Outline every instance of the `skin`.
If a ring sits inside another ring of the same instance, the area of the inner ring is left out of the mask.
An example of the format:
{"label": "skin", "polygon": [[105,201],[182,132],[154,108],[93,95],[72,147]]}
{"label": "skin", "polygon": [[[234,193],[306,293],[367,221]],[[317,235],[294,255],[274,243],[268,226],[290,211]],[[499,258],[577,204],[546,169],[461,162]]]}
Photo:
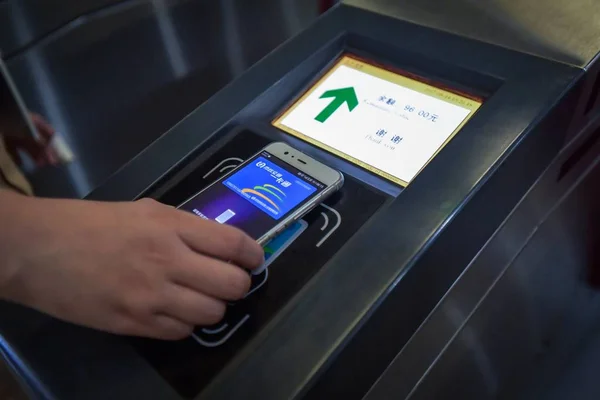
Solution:
{"label": "skin", "polygon": [[116,203],[31,198],[0,190],[0,218],[3,228],[0,235],[0,298],[31,307],[63,320],[114,333],[165,339],[180,339],[188,336],[196,325],[211,325],[223,319],[227,301],[242,300],[251,285],[250,276],[244,269],[256,269],[263,261],[263,250],[257,243],[237,229],[206,220],[147,199],[136,202]]}
{"label": "skin", "polygon": [[[109,203],[74,200],[60,200],[26,197],[7,190],[0,190],[0,299],[25,305],[63,320],[112,333],[172,340],[186,338],[197,325],[213,325],[223,318],[227,302],[242,299],[248,291],[251,281],[248,271],[259,267],[263,262],[264,251],[254,240],[235,228],[202,219],[148,199],[135,202]],[[57,164],[57,158],[49,146],[54,130],[44,119],[33,113],[32,118],[41,136],[41,141],[5,137],[11,155],[18,161],[18,150],[23,151],[40,166]]]}
{"label": "skin", "polygon": [[9,152],[17,164],[21,162],[19,154],[19,150],[25,152],[34,162],[39,168],[48,165],[57,165],[59,161],[57,156],[54,151],[49,145],[55,133],[54,129],[40,114],[30,113],[30,117],[40,136],[40,140],[36,141],[29,137],[25,138],[14,137],[9,134],[5,134],[5,141]]}

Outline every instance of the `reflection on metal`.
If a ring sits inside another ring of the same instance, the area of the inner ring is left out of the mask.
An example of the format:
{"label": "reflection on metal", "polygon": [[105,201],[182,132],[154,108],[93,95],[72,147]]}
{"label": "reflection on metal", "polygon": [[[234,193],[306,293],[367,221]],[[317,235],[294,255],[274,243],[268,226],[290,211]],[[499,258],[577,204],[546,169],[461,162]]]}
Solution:
{"label": "reflection on metal", "polygon": [[283,0],[280,5],[282,14],[284,17],[286,22],[285,27],[286,25],[288,35],[291,36],[297,34],[302,28],[302,24],[300,19],[298,16],[298,11],[296,8],[297,5],[295,0]]}
{"label": "reflection on metal", "polygon": [[25,43],[32,41],[35,37],[32,31],[29,26],[29,21],[22,8],[23,6],[22,2],[15,2],[11,4],[13,16],[13,25],[15,29],[15,35],[18,41]]}
{"label": "reflection on metal", "polygon": [[446,2],[441,2],[434,0],[422,0],[417,2],[410,0],[344,0],[349,4],[358,5],[367,9],[392,13],[396,13],[413,22],[487,42],[576,65],[585,64],[595,56],[597,51],[597,32],[599,11],[596,0],[583,0],[566,2],[562,0],[547,0],[542,3],[537,0],[490,0],[486,1],[468,0],[457,0]]}
{"label": "reflection on metal", "polygon": [[235,8],[235,0],[222,0],[220,3],[223,14],[223,27],[226,45],[226,50],[228,57],[232,76],[239,76],[247,67],[244,59],[238,27],[239,25]]}
{"label": "reflection on metal", "polygon": [[479,333],[469,326],[465,326],[465,322],[469,318],[463,311],[460,306],[451,301],[447,301],[449,302],[443,306],[442,310],[450,320],[460,334],[460,339],[474,359],[480,377],[486,390],[486,395],[493,396],[499,390],[498,374],[483,344],[480,339]]}
{"label": "reflection on metal", "polygon": [[[455,398],[468,399],[514,399],[547,398],[554,390],[553,382],[560,376],[564,361],[594,324],[588,322],[599,319],[589,310],[598,310],[600,298],[583,278],[598,252],[596,244],[592,244],[600,235],[597,183],[600,179],[600,159],[596,150],[596,159],[582,179],[564,185],[561,190],[548,190],[555,184],[556,168],[550,168],[545,180],[540,180],[538,192],[534,191],[522,201],[513,214],[472,264],[417,335],[421,335],[427,329],[445,331],[441,318],[456,304],[456,321],[452,322],[455,331],[421,377],[407,398],[414,399],[440,398],[443,393],[452,393]],[[488,287],[474,305],[467,300],[480,290],[475,285]],[[562,194],[552,202],[545,201],[549,195],[558,196]],[[464,382],[471,382],[466,388]],[[456,328],[457,321],[462,323]]]}
{"label": "reflection on metal", "polygon": [[[145,4],[149,0],[88,0],[84,2],[77,0],[57,0],[51,1],[29,0],[0,0],[0,24],[3,20],[9,22],[7,27],[0,25],[0,45],[3,49],[6,57],[12,57],[28,51],[43,47],[67,34],[73,30],[88,23],[104,18],[112,14],[122,13],[132,8]],[[1,36],[2,28],[7,29],[3,32],[6,37]],[[23,23],[28,27],[23,29]],[[60,2],[60,7],[55,4]]]}
{"label": "reflection on metal", "polygon": [[[52,76],[48,73],[49,68],[45,60],[37,50],[33,49],[25,54],[26,62],[27,67],[31,70],[31,76],[34,80],[33,89],[38,92],[38,97],[42,103],[44,117],[48,119],[56,130],[61,133],[62,137],[67,143],[70,148],[74,147],[75,141],[65,117],[65,113],[62,107],[61,93],[57,88]],[[88,178],[78,162],[68,163],[64,168],[68,170],[75,188],[78,193],[86,193],[90,191],[92,187]],[[29,25],[29,21],[27,16],[22,8],[23,2],[16,2],[12,5],[18,31],[18,35],[24,35],[18,39],[26,42],[32,40],[33,34]]]}
{"label": "reflection on metal", "polygon": [[188,72],[188,66],[178,37],[176,31],[168,6],[165,2],[165,0],[151,0],[153,7],[154,7],[163,46],[166,52],[175,77],[180,78]]}
{"label": "reflection on metal", "polygon": [[[63,135],[77,157],[69,166],[39,170],[30,176],[37,193],[43,196],[82,197],[232,80],[295,32],[298,24],[304,28],[317,17],[315,0],[296,0],[296,7],[288,7],[289,0],[268,0],[257,2],[238,0],[205,1],[201,0],[89,0],[85,2],[65,0],[61,9],[46,13],[41,11],[51,8],[50,3],[35,5],[35,0],[11,0],[0,7],[0,22],[11,21],[0,28],[20,36],[19,43],[13,43],[6,63],[27,106],[46,117]],[[297,14],[293,28],[287,29],[285,14]]]}
{"label": "reflection on metal", "polygon": [[[364,398],[370,400],[391,398],[430,399],[454,398],[467,400],[520,399],[544,399],[540,394],[551,392],[549,383],[559,374],[561,357],[565,359],[580,342],[590,316],[598,321],[600,298],[583,278],[595,256],[600,260],[597,243],[600,236],[600,193],[596,190],[600,177],[600,142],[590,148],[588,157],[580,159],[579,165],[563,179],[557,179],[566,160],[600,128],[600,115],[597,115],[575,141],[563,149],[489,240],[468,264],[462,273]],[[439,268],[444,268],[442,259]]]}

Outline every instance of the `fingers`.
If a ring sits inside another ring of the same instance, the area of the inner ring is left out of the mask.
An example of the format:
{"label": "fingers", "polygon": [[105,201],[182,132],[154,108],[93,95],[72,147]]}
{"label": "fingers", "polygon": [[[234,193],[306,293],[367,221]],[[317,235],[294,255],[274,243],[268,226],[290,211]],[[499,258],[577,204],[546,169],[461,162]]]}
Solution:
{"label": "fingers", "polygon": [[183,242],[194,251],[214,257],[227,262],[231,262],[239,266],[250,269],[256,269],[264,262],[264,252],[257,242],[241,231],[233,227],[202,219],[192,214],[181,211],[177,211],[178,215],[178,233]]}
{"label": "fingers", "polygon": [[22,162],[19,152],[20,150],[27,154],[38,167],[44,166],[49,164],[54,165],[58,164],[59,160],[54,150],[47,143],[39,142],[31,138],[27,139],[17,139],[7,140],[6,146],[9,153],[18,164]]}
{"label": "fingers", "polygon": [[56,165],[60,164],[60,159],[58,155],[54,149],[48,146],[45,150],[45,160],[51,165]]}
{"label": "fingers", "polygon": [[48,143],[55,132],[54,128],[40,115],[35,113],[31,113],[30,115],[33,123],[40,134],[40,136],[44,139],[44,143]]}
{"label": "fingers", "polygon": [[164,294],[165,298],[164,305],[152,318],[146,326],[139,327],[139,331],[132,332],[139,336],[146,336],[158,339],[167,340],[178,340],[183,339],[191,335],[195,326],[208,326],[216,324],[223,319],[226,309],[226,305],[224,302],[182,286],[172,284],[166,290]]}
{"label": "fingers", "polygon": [[226,306],[225,302],[195,291],[185,287],[173,284],[168,287],[165,294],[165,309],[161,312],[187,324],[194,326],[207,326],[216,324],[223,319],[226,310]]}
{"label": "fingers", "polygon": [[219,299],[234,301],[244,298],[250,288],[251,282],[251,277],[247,272],[236,266],[208,257],[190,252],[187,254],[183,254],[181,259],[173,266],[171,280],[177,284]]}
{"label": "fingers", "polygon": [[133,318],[128,314],[119,314],[111,319],[109,324],[102,326],[90,325],[96,328],[117,334],[121,334],[165,340],[177,340],[186,338],[193,332],[194,324],[189,323],[171,315],[160,313],[156,313],[143,318]]}
{"label": "fingers", "polygon": [[154,316],[152,327],[149,327],[151,330],[146,336],[164,340],[179,340],[190,336],[194,329],[194,325],[188,323],[167,315],[158,314]]}
{"label": "fingers", "polygon": [[[49,146],[55,133],[55,129],[41,116],[35,113],[31,113],[31,118],[35,126],[41,137],[41,143],[37,144],[36,148],[38,155],[35,161],[38,166],[43,166],[48,164],[53,165],[57,165],[59,162],[59,158],[55,151]],[[30,149],[31,154],[34,150]]]}

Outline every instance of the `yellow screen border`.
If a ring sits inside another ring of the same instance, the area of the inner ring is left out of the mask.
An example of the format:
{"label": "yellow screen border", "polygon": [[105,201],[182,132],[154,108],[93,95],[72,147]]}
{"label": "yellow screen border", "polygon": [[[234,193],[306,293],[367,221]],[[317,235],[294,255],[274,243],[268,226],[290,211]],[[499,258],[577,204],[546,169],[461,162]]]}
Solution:
{"label": "yellow screen border", "polygon": [[421,172],[454,137],[473,116],[483,103],[483,99],[456,92],[427,82],[423,79],[408,73],[387,69],[348,53],[343,53],[329,70],[307,89],[301,96],[285,109],[272,122],[273,126],[287,133],[363,168],[372,173],[389,180],[405,188],[409,183],[356,158],[325,144],[281,123],[302,102],[315,91],[318,86],[337,70],[341,66],[346,66],[385,80],[391,83],[411,89],[438,99],[470,110],[469,114],[436,151],[432,156],[415,175],[413,179]]}

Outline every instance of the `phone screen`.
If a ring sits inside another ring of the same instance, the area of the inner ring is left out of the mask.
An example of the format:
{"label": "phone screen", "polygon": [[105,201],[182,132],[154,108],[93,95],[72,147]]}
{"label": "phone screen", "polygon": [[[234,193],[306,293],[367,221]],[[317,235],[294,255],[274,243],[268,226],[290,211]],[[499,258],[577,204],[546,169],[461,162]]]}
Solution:
{"label": "phone screen", "polygon": [[306,174],[266,151],[262,152],[231,173],[185,202],[180,209],[194,213],[200,217],[235,226],[257,240],[274,227],[288,215],[316,196],[325,189],[325,185],[314,178]]}

